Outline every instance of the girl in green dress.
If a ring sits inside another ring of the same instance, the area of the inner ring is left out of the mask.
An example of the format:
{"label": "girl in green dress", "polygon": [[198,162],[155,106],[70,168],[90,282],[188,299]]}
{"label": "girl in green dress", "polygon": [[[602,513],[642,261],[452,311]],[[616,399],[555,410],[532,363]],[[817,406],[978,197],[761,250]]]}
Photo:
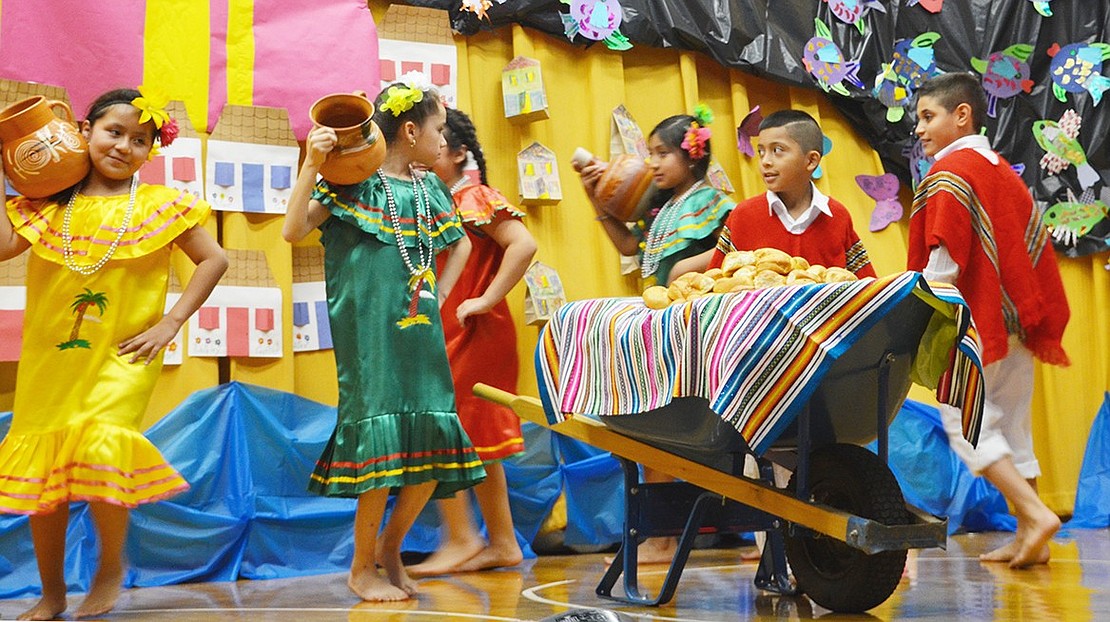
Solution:
{"label": "girl in green dress", "polygon": [[[458,278],[471,248],[444,183],[426,171],[433,164],[444,141],[445,110],[435,89],[411,80],[386,87],[376,101],[374,119],[389,147],[381,168],[367,180],[353,185],[339,185],[316,179],[322,163],[338,142],[334,129],[316,126],[306,138],[307,154],[292,193],[283,230],[285,240],[296,242],[318,227],[325,250],[325,277],[339,388],[338,424],[310,479],[309,488],[318,494],[358,498],[354,527],[355,545],[348,587],[365,601],[407,600],[417,592],[400,559],[403,538],[429,499],[448,497],[483,480],[485,471],[457,417],[439,307]],[[379,537],[385,506],[391,489],[398,493],[395,506]],[[435,256],[440,251],[448,252],[443,270],[437,275]]]}

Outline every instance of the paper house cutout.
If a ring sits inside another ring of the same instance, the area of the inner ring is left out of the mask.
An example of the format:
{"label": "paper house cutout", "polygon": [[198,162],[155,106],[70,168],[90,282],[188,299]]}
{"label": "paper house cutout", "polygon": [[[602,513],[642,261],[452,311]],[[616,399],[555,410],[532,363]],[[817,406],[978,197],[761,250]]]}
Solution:
{"label": "paper house cutout", "polygon": [[534,142],[518,154],[518,169],[519,191],[524,204],[552,204],[560,201],[562,197],[556,157],[553,151],[538,142]]}
{"label": "paper house cutout", "polygon": [[216,210],[266,214],[285,214],[291,193],[291,182],[297,169],[300,151],[284,108],[277,108],[229,105],[225,107],[207,143],[205,197]]}
{"label": "paper house cutout", "polygon": [[641,129],[625,106],[622,104],[613,109],[610,130],[610,160],[620,154],[636,154],[645,159],[649,157],[647,142]]}
{"label": "paper house cutout", "polygon": [[444,10],[390,4],[378,28],[379,62],[381,89],[398,80],[406,73],[417,70],[425,75],[437,89],[445,104],[450,107],[456,106],[457,100],[458,63],[457,52],[450,26],[448,14]]}
{"label": "paper house cutout", "polygon": [[327,297],[324,276],[324,250],[322,246],[294,246],[292,250],[293,272],[292,294],[293,300],[292,326],[293,339],[292,348],[294,352],[301,352],[331,349],[333,345],[327,308]]}
{"label": "paper house cutout", "polygon": [[[180,328],[175,336],[165,347],[162,354],[164,366],[172,366],[179,365],[183,362],[188,322]],[[164,309],[167,314],[180,298],[183,290],[180,279],[171,263],[165,307]]]}
{"label": "paper house cutout", "polygon": [[281,318],[282,294],[269,268],[263,250],[236,250],[228,249],[226,252],[230,261],[228,271],[198,311],[189,319],[187,347],[189,356],[208,357],[247,357],[278,358],[282,356],[282,322]]}
{"label": "paper house cutout", "polygon": [[26,264],[28,253],[25,252],[9,260],[0,263],[0,362],[17,361],[21,350],[23,321],[26,304]]}
{"label": "paper house cutout", "polygon": [[733,193],[735,189],[723,167],[714,159],[712,159],[707,170],[706,177],[711,186],[727,194]]}
{"label": "paper house cutout", "polygon": [[549,118],[547,107],[547,100],[544,88],[540,64],[538,60],[517,55],[502,71],[502,84],[504,115],[512,122],[530,122],[536,120]]}
{"label": "paper house cutout", "polygon": [[551,267],[536,260],[529,268],[524,275],[524,279],[527,289],[524,300],[525,322],[530,325],[541,325],[547,322],[560,307],[566,304],[565,293],[557,272]]}
{"label": "paper house cutout", "polygon": [[201,138],[190,122],[183,101],[169,101],[166,109],[177,122],[179,129],[179,136],[167,147],[159,147],[159,154],[140,168],[139,177],[143,183],[158,184],[189,192],[199,197],[204,195],[203,163]]}

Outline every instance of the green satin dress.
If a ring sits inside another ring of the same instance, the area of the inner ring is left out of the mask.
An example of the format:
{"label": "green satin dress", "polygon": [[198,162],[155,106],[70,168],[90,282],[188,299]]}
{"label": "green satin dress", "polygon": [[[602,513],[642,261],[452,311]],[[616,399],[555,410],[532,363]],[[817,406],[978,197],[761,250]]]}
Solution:
{"label": "green satin dress", "polygon": [[[397,244],[382,177],[377,175],[364,182],[346,187],[320,182],[312,198],[326,206],[332,214],[321,226],[325,257],[325,278],[339,389],[338,424],[312,475],[308,489],[321,495],[351,497],[375,488],[393,488],[435,480],[439,483],[432,496],[441,499],[478,483],[486,477],[481,461],[458,420],[437,297],[426,281],[415,296],[409,285],[411,275]],[[424,222],[423,253],[434,272],[434,254],[466,235],[444,184],[431,173],[423,179],[431,219]],[[392,191],[410,262],[416,269],[422,265],[417,240],[413,182],[385,177]]]}

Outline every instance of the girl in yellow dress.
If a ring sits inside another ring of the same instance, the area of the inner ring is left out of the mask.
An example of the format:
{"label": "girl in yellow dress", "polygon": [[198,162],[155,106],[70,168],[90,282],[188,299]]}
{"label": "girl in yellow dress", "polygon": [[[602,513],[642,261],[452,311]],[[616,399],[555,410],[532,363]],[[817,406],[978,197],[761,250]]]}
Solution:
{"label": "girl in yellow dress", "polygon": [[[42,599],[19,619],[42,620],[55,618],[67,609],[64,570],[65,535],[71,501],[88,501],[100,546],[100,562],[87,595],[75,614],[81,618],[111,611],[117,599],[124,571],[122,555],[130,508],[177,494],[189,486],[138,429],[162,366],[159,354],[212,291],[228,263],[216,240],[201,226],[211,207],[193,195],[159,185],[139,184],[136,174],[157,144],[168,145],[178,129],[159,101],[130,88],[102,94],[92,105],[81,130],[89,142],[90,173],[75,186],[49,199],[5,198],[6,217],[0,217],[0,261],[13,258],[30,248],[23,336],[11,427],[0,446],[0,513],[28,514],[42,586]],[[197,266],[181,297],[168,313],[164,313],[172,244],[180,247]]]}

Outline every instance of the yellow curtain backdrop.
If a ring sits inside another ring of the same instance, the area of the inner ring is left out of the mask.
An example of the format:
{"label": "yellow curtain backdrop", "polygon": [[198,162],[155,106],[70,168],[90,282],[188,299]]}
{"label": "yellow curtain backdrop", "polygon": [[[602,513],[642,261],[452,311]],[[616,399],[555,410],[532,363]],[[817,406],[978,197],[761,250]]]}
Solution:
{"label": "yellow curtain backdrop", "polygon": [[[526,224],[539,243],[537,259],[554,267],[561,276],[569,299],[637,294],[637,279],[619,275],[619,257],[596,222],[568,158],[579,145],[607,157],[611,111],[623,103],[646,133],[663,117],[691,111],[696,102],[706,102],[715,112],[713,151],[734,185],[736,200],[764,191],[756,160],[740,155],[734,144],[735,127],[752,106],[759,104],[764,113],[791,106],[812,113],[834,144],[817,187],[846,204],[880,275],[898,271],[905,265],[905,220],[875,234],[866,230],[873,202],[855,184],[856,174],[882,174],[880,159],[817,90],[788,87],[721,66],[701,54],[640,46],[619,54],[598,45],[585,49],[561,39],[518,27],[507,27],[466,38],[456,37],[459,61],[458,106],[473,117],[489,163],[490,181],[512,199],[517,195],[516,153],[537,140],[558,154],[564,199],[557,205],[527,208]],[[1034,435],[1044,474],[1039,483],[1042,496],[1056,512],[1070,513],[1088,429],[1110,383],[1110,295],[1105,255],[1060,262],[1073,314],[1065,342],[1074,364],[1068,369],[1038,367],[1034,400]],[[207,109],[208,2],[202,0],[148,3],[144,82],[159,85],[185,100],[195,125],[203,130]],[[232,359],[224,364],[227,378],[290,392],[328,404],[336,404],[335,367],[331,351],[292,354],[290,322],[284,322],[285,357],[278,359]],[[262,250],[285,297],[284,317],[291,318],[291,247],[280,238],[281,217],[219,212],[208,224],[226,248]],[[501,69],[518,54],[541,61],[551,119],[516,126],[503,117],[500,81]],[[227,47],[229,104],[252,104],[253,39],[252,26],[254,0],[229,0]],[[218,360],[186,358],[182,366],[165,370],[144,422],[149,426],[196,391],[218,383]],[[522,363],[519,392],[537,393],[531,358],[539,329],[522,324],[523,286],[518,286],[508,298],[518,322],[518,348]],[[0,409],[11,409],[16,364],[0,363]],[[384,0],[368,0],[376,22],[381,23],[389,3]],[[192,266],[180,256],[174,263],[182,275],[189,275]],[[917,388],[910,396],[931,402],[931,392]],[[289,110],[290,116],[307,114],[302,110]],[[909,206],[909,194],[903,191],[903,204]]]}

